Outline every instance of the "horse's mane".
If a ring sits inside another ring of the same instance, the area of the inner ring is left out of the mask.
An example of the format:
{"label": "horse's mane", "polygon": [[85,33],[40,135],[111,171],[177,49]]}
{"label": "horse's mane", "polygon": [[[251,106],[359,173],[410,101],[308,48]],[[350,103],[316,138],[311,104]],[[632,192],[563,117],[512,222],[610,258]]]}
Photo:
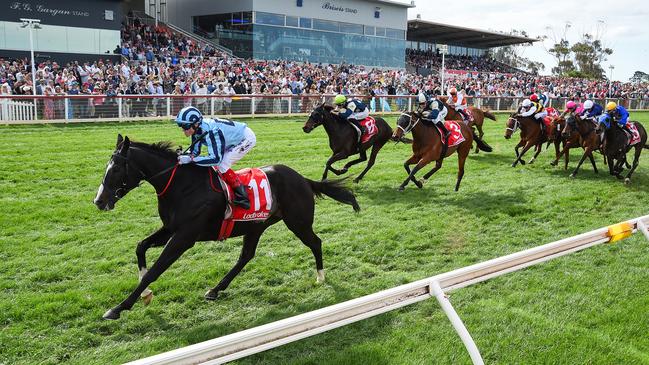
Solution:
{"label": "horse's mane", "polygon": [[173,143],[169,141],[163,141],[151,144],[140,142],[136,142],[132,141],[131,146],[146,150],[150,152],[154,153],[161,157],[174,160],[178,158],[178,154],[172,147]]}

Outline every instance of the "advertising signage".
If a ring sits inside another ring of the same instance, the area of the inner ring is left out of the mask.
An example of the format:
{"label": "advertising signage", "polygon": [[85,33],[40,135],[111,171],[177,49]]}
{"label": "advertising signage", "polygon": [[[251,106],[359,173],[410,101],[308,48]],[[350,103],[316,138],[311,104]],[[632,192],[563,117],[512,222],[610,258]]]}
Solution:
{"label": "advertising signage", "polygon": [[41,19],[41,24],[52,25],[93,28],[110,29],[116,30],[120,29],[121,17],[120,2],[115,0],[92,1],[72,0],[10,0],[6,1],[0,1],[0,21],[20,22],[19,18],[26,18]]}

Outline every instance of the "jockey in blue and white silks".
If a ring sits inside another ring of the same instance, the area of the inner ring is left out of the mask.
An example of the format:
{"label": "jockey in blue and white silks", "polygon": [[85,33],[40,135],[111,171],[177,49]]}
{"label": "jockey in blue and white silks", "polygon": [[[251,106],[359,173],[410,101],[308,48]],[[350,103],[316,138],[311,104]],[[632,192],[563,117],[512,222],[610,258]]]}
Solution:
{"label": "jockey in blue and white silks", "polygon": [[421,93],[417,97],[418,104],[419,106],[417,111],[420,113],[423,121],[427,121],[438,126],[444,133],[442,140],[447,144],[450,133],[444,125],[444,121],[448,111],[445,105],[434,97],[429,99],[425,94]]}
{"label": "jockey in blue and white silks", "polygon": [[583,105],[583,111],[580,116],[580,119],[584,120],[587,119],[596,120],[604,113],[604,109],[599,103],[595,103],[591,100],[586,100]]}
{"label": "jockey in blue and white silks", "polygon": [[[230,185],[235,193],[233,203],[248,209],[250,204],[245,187],[240,182],[236,174],[230,167],[245,156],[256,144],[256,137],[253,131],[244,123],[216,118],[212,119],[203,117],[199,110],[194,107],[190,106],[182,109],[178,114],[175,121],[187,137],[191,136],[193,147],[189,155],[180,155],[178,159],[179,164],[195,163],[200,166],[215,166],[221,173],[225,182]],[[207,156],[201,156],[202,145],[206,147]]]}

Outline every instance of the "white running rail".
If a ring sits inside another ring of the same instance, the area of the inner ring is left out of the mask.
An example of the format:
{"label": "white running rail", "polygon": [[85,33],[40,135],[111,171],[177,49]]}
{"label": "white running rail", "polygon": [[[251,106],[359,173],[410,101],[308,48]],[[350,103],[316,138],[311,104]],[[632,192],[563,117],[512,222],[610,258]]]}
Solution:
{"label": "white running rail", "polygon": [[219,364],[231,361],[289,343],[418,302],[433,297],[437,298],[467,348],[474,364],[483,364],[482,359],[476,346],[461,320],[443,293],[457,289],[575,252],[598,244],[620,240],[636,232],[642,232],[649,241],[649,214],[631,220],[578,235],[445,273],[341,303],[232,334],[128,363],[130,365],[195,364]]}

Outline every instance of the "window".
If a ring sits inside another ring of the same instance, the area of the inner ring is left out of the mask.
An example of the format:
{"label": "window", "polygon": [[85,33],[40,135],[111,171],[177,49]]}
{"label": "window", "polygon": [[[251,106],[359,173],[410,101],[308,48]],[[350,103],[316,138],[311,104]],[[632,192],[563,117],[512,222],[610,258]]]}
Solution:
{"label": "window", "polygon": [[299,19],[298,17],[290,16],[286,16],[286,26],[293,27],[298,27],[299,23]]}
{"label": "window", "polygon": [[299,20],[299,24],[300,28],[312,28],[312,19],[310,18],[300,18]]}
{"label": "window", "polygon": [[340,31],[341,33],[352,34],[363,34],[363,26],[359,24],[345,23],[340,23]]}
{"label": "window", "polygon": [[313,19],[313,29],[338,32],[339,30],[339,23],[334,21],[330,21],[317,19]]}
{"label": "window", "polygon": [[386,35],[388,38],[399,39],[405,39],[405,31],[403,30],[388,28],[386,30]]}
{"label": "window", "polygon": [[296,5],[297,3],[297,7],[302,7],[303,5],[303,0],[297,0]]}
{"label": "window", "polygon": [[255,21],[257,24],[261,24],[281,26],[285,26],[285,16],[283,15],[270,13],[260,12],[256,12],[255,17]]}
{"label": "window", "polygon": [[386,35],[386,28],[380,27],[376,27],[376,36],[383,37],[387,36]]}
{"label": "window", "polygon": [[365,26],[365,35],[374,35],[375,33],[375,27],[371,26]]}

